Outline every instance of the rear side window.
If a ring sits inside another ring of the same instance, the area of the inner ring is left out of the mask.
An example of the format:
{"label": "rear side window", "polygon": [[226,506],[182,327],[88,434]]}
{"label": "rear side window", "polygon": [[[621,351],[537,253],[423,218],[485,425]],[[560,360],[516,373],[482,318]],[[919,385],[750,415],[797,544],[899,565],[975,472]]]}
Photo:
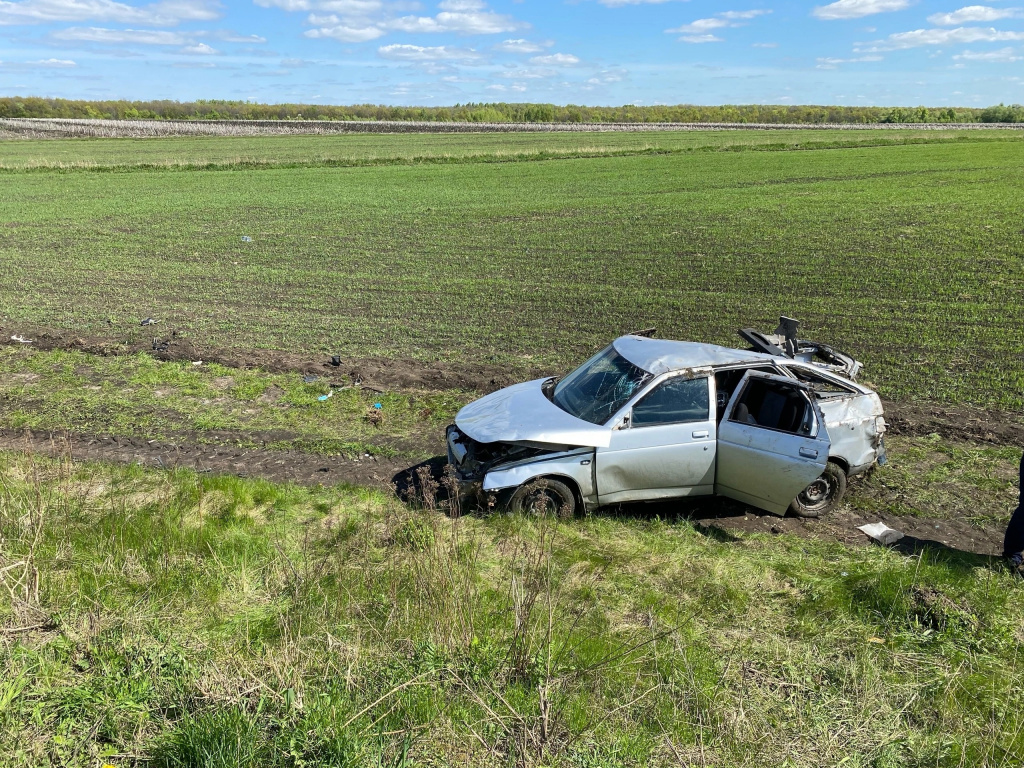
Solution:
{"label": "rear side window", "polygon": [[635,405],[632,410],[631,422],[633,427],[707,421],[709,417],[709,389],[708,378],[686,379],[679,377],[664,381]]}
{"label": "rear side window", "polygon": [[810,403],[801,391],[773,381],[767,381],[755,378],[749,381],[730,415],[730,420],[774,430],[810,436],[814,431],[815,424],[814,413]]}

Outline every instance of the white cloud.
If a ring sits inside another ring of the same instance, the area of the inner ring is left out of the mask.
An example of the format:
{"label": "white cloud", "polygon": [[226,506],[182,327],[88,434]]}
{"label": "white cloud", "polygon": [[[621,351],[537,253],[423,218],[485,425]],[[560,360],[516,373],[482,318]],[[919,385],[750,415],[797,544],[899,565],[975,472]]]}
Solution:
{"label": "white cloud", "polygon": [[729,20],[747,20],[755,18],[762,15],[770,14],[772,10],[760,10],[732,11],[727,11],[716,14],[718,17]]}
{"label": "white cloud", "polygon": [[838,0],[828,5],[815,7],[811,14],[817,18],[827,20],[852,19],[882,13],[899,11],[909,7],[915,0]]}
{"label": "white cloud", "polygon": [[665,30],[669,34],[682,34],[680,41],[697,44],[702,43],[720,42],[724,39],[712,34],[713,30],[743,26],[743,22],[772,12],[770,10],[757,9],[759,10],[733,11],[727,11],[721,12],[710,18],[698,19],[687,24]]}
{"label": "white cloud", "polygon": [[843,59],[843,58],[820,57],[816,59],[817,63],[816,68],[821,69],[836,69],[839,64],[865,62],[875,62],[882,61],[884,57],[877,55],[866,55],[864,56]]}
{"label": "white cloud", "polygon": [[226,42],[236,43],[257,44],[267,43],[267,39],[258,35],[243,35],[235,33],[229,30],[223,30],[213,33],[217,38]]}
{"label": "white cloud", "polygon": [[673,0],[598,0],[599,3],[608,7],[620,7],[628,5],[655,4],[659,4],[672,1]]}
{"label": "white cloud", "polygon": [[544,79],[558,76],[560,72],[556,69],[532,67],[520,67],[501,72],[498,76],[505,79]]}
{"label": "white cloud", "polygon": [[220,53],[219,51],[204,43],[200,42],[193,45],[187,46],[181,49],[182,53],[193,55],[216,55]]}
{"label": "white cloud", "polygon": [[1024,32],[1003,31],[992,28],[968,27],[962,27],[954,29],[921,29],[889,35],[886,39],[874,42],[865,48],[857,47],[855,51],[868,53],[907,49],[924,46],[935,45],[968,44],[982,42],[1006,42],[1024,40]]}
{"label": "white cloud", "polygon": [[508,39],[494,46],[493,50],[500,52],[524,54],[539,53],[552,44],[550,42],[538,43],[522,39]]}
{"label": "white cloud", "polygon": [[494,84],[486,86],[486,89],[498,92],[504,92],[508,91],[519,92],[524,92],[528,89],[526,85],[517,83],[508,85],[498,84]]}
{"label": "white cloud", "polygon": [[968,50],[954,56],[953,59],[959,61],[976,61],[991,62],[1010,63],[1024,60],[1024,56],[1018,55],[1012,47],[1006,47],[998,50],[985,52],[975,52]]}
{"label": "white cloud", "polygon": [[401,17],[385,23],[388,28],[409,33],[436,33],[453,32],[461,34],[496,34],[512,32],[529,26],[508,16],[487,11],[442,11],[434,17],[410,16]]}
{"label": "white cloud", "polygon": [[70,68],[78,66],[74,60],[64,60],[51,58],[43,60],[26,62],[27,64],[40,67],[51,68]]}
{"label": "white cloud", "polygon": [[185,36],[176,32],[153,30],[138,30],[130,29],[118,30],[92,27],[86,28],[74,27],[55,32],[52,37],[63,40],[105,43],[154,45],[185,45],[189,43]]}
{"label": "white cloud", "polygon": [[480,58],[480,54],[471,49],[454,48],[446,46],[426,47],[404,44],[394,44],[380,47],[377,52],[381,57],[394,60],[422,62],[451,61],[468,61]]}
{"label": "white cloud", "polygon": [[328,25],[308,30],[303,34],[307,37],[315,39],[326,38],[333,39],[341,42],[350,43],[366,42],[383,36],[385,32],[378,27],[374,26],[356,27],[334,22],[339,21],[336,17],[332,16],[320,21]]}
{"label": "white cloud", "polygon": [[1009,18],[1017,18],[1020,14],[1020,9],[1014,8],[997,9],[991,7],[974,5],[964,7],[949,13],[937,13],[928,17],[928,22],[937,26],[955,26],[970,22],[989,22]]}
{"label": "white cloud", "polygon": [[555,53],[550,55],[536,56],[531,58],[529,63],[542,66],[573,66],[580,63],[580,59],[574,55],[562,53]]}
{"label": "white cloud", "polygon": [[199,21],[220,18],[220,4],[203,0],[167,0],[139,7],[109,0],[19,0],[12,2],[0,0],[0,26],[54,22],[96,21],[155,26],[173,26],[183,21]]}

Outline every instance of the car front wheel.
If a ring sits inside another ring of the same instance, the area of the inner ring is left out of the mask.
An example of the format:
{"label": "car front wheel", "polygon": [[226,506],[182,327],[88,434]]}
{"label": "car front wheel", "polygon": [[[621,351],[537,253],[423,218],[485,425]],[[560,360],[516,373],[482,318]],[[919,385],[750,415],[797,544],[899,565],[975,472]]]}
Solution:
{"label": "car front wheel", "polygon": [[515,513],[538,514],[552,514],[565,519],[575,517],[577,505],[576,496],[568,485],[552,478],[540,478],[526,483],[518,488],[509,500],[508,509]]}
{"label": "car front wheel", "polygon": [[833,510],[838,506],[845,494],[847,486],[847,476],[842,467],[835,462],[829,461],[823,473],[797,496],[790,505],[789,510],[798,516],[808,518],[817,518]]}

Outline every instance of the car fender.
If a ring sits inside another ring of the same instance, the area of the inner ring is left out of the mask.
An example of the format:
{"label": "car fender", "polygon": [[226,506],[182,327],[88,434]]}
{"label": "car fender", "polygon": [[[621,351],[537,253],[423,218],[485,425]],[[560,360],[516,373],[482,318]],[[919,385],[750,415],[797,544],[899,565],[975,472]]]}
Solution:
{"label": "car fender", "polygon": [[578,487],[585,501],[595,496],[594,471],[594,454],[592,449],[553,456],[540,457],[533,461],[521,463],[513,466],[499,467],[487,472],[483,479],[483,491],[493,492],[519,486],[534,479],[547,476],[564,477],[573,481]]}

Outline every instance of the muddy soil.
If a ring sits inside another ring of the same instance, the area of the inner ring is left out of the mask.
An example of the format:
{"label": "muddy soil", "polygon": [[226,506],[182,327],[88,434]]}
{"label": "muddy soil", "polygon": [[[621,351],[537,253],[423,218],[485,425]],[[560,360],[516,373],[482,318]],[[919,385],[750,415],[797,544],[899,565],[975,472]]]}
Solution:
{"label": "muddy soil", "polygon": [[248,349],[225,349],[180,336],[172,329],[163,328],[158,324],[149,327],[146,340],[130,340],[76,333],[72,331],[21,324],[0,325],[0,344],[20,345],[10,337],[15,335],[32,340],[32,348],[44,350],[73,350],[101,356],[129,355],[146,353],[161,361],[201,361],[242,369],[258,369],[276,373],[294,372],[309,375],[324,375],[349,378],[367,388],[390,389],[493,391],[529,378],[544,375],[540,370],[522,369],[513,372],[504,366],[463,363],[426,362],[385,358],[342,359],[336,367],[330,357],[270,350]]}
{"label": "muddy soil", "polygon": [[389,488],[393,478],[409,467],[408,459],[393,459],[367,455],[354,459],[287,450],[249,449],[220,444],[213,445],[189,441],[164,442],[135,437],[72,435],[26,430],[0,430],[0,450],[26,451],[53,456],[71,456],[73,460],[131,463],[166,468],[184,467],[202,473],[226,474],[267,479],[274,482],[291,482],[304,485],[330,485],[343,484]]}
{"label": "muddy soil", "polygon": [[[176,335],[174,329],[162,329],[159,324],[150,327],[152,339],[146,342],[77,334],[71,331],[20,324],[6,323],[0,327],[0,344],[17,345],[10,336],[19,335],[31,339],[35,348],[46,350],[75,350],[103,356],[144,353],[165,361],[203,361],[235,368],[345,377],[370,389],[389,390],[459,390],[487,393],[521,381],[546,375],[552,371],[524,368],[513,371],[504,366],[467,363],[431,362],[381,358],[342,359],[335,367],[329,357],[270,350],[244,350],[219,348]],[[922,436],[936,433],[946,438],[1008,446],[1024,447],[1024,414],[987,410],[958,405],[886,401],[884,405],[890,432],[897,435]]]}
{"label": "muddy soil", "polygon": [[[435,479],[440,481],[445,461],[442,456],[411,466],[407,460],[371,456],[349,459],[292,451],[241,448],[186,442],[169,443],[135,438],[53,434],[43,432],[0,430],[0,450],[17,450],[76,459],[132,463],[163,468],[184,467],[203,473],[227,474],[308,485],[346,484],[373,487],[408,498],[418,469],[426,466]],[[994,556],[1001,552],[1002,529],[979,527],[962,520],[945,520],[872,513],[869,517],[844,507],[819,520],[777,517],[729,500],[715,499],[624,505],[603,509],[597,513],[616,516],[690,520],[709,536],[730,541],[748,533],[789,534],[807,538],[830,540],[852,545],[871,545],[871,541],[856,526],[881,521],[907,535],[896,547],[908,553],[931,549],[972,556]],[[850,490],[856,493],[856,480]]]}

